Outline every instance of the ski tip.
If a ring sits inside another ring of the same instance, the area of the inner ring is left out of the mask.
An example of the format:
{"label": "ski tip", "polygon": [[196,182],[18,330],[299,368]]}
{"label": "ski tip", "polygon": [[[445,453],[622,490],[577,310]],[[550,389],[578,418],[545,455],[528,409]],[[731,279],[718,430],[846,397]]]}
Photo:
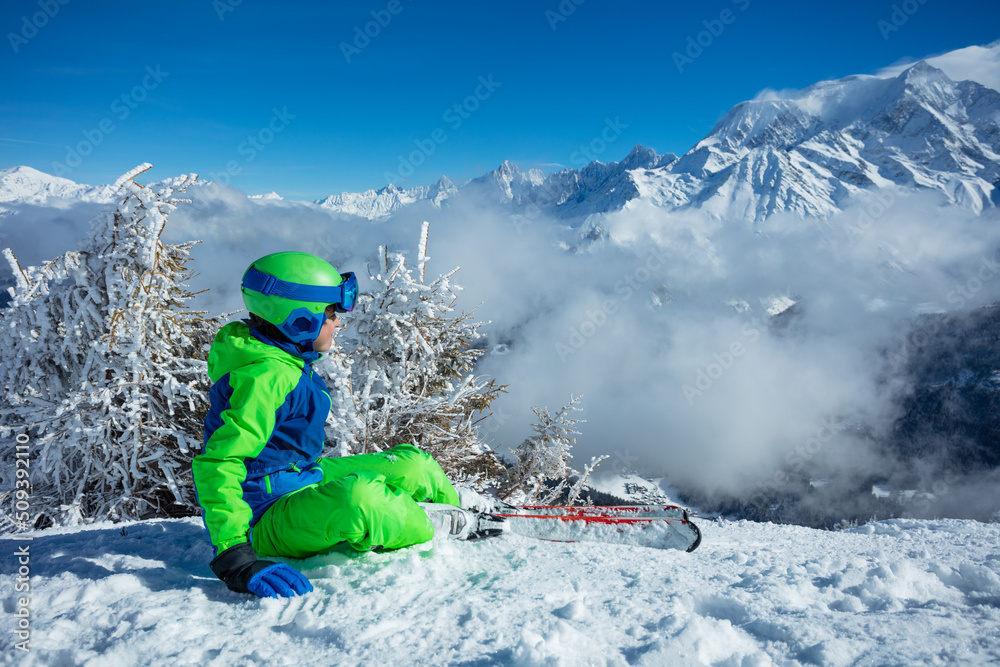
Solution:
{"label": "ski tip", "polygon": [[702,541],[702,534],[699,528],[692,521],[687,521],[687,524],[692,530],[695,534],[696,538],[694,542],[685,550],[688,553],[694,552],[700,545]]}

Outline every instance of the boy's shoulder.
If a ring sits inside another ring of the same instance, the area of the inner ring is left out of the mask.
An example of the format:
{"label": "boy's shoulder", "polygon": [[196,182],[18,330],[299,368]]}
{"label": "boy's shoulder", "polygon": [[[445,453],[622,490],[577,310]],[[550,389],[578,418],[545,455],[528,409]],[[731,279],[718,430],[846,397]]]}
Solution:
{"label": "boy's shoulder", "polygon": [[290,382],[297,383],[302,371],[302,361],[282,350],[258,339],[252,334],[248,325],[242,322],[234,322],[224,326],[217,334],[208,355],[208,369],[210,377],[215,381],[227,374],[234,374],[257,377],[268,375],[277,378],[283,376]]}

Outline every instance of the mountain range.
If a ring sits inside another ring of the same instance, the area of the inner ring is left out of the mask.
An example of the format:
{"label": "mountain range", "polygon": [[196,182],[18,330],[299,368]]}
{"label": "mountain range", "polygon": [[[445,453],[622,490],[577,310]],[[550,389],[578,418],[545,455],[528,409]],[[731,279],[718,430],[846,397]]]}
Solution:
{"label": "mountain range", "polygon": [[824,217],[840,211],[845,203],[860,192],[901,188],[939,191],[949,203],[978,212],[1000,204],[1000,92],[973,81],[955,81],[924,60],[891,77],[855,76],[818,83],[788,96],[766,94],[734,106],[709,134],[681,157],[661,154],[638,144],[621,162],[593,162],[579,170],[569,169],[545,175],[538,170],[521,171],[508,160],[494,170],[457,188],[445,179],[430,188],[401,189],[393,185],[359,194],[345,193],[318,202],[321,206],[377,220],[421,199],[442,206],[449,198],[474,192],[517,213],[540,211],[564,219],[624,209],[632,200],[643,199],[666,209],[697,208],[719,218],[759,222],[779,212]]}
{"label": "mountain range", "polygon": [[[522,171],[508,160],[492,171],[458,186],[444,176],[435,184],[404,189],[393,184],[359,193],[339,193],[313,203],[330,210],[377,221],[420,201],[440,208],[458,197],[475,196],[519,215],[543,214],[579,224],[589,215],[621,210],[640,199],[669,210],[698,209],[718,218],[758,223],[780,212],[823,217],[836,213],[858,193],[900,189],[937,191],[951,204],[978,212],[1000,205],[1000,92],[974,81],[956,81],[926,61],[920,61],[892,76],[860,75],[822,82],[785,96],[768,92],[734,106],[701,141],[680,157],[637,145],[620,162],[593,162],[581,168],[545,174],[537,169]],[[0,202],[42,203],[49,197],[72,197],[101,202],[113,196],[109,186],[90,187],[24,167],[0,170]],[[253,198],[263,200],[279,198],[273,193]]]}

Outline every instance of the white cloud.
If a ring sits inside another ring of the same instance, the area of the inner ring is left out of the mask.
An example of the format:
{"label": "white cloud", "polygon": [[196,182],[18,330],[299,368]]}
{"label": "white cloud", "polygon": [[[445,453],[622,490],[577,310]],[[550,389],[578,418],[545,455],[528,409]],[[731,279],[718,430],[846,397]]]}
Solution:
{"label": "white cloud", "polygon": [[[204,240],[194,251],[195,289],[212,289],[198,298],[200,307],[217,313],[241,308],[238,281],[247,264],[263,254],[290,249],[316,252],[331,259],[342,271],[355,270],[366,286],[366,263],[374,260],[379,244],[403,252],[414,262],[421,221],[431,221],[428,271],[432,276],[462,266],[454,281],[465,288],[457,305],[486,321],[491,350],[477,370],[511,386],[498,400],[493,443],[515,446],[530,433],[532,404],[558,409],[574,395],[583,395],[582,434],[575,452],[579,463],[599,454],[628,453],[638,467],[689,484],[738,492],[764,483],[831,422],[861,424],[873,434],[891,424],[897,387],[885,377],[884,351],[898,345],[915,313],[955,310],[954,290],[969,283],[1000,246],[1000,226],[996,209],[979,216],[955,207],[942,207],[936,194],[901,196],[880,216],[858,227],[865,208],[860,204],[824,222],[777,215],[753,230],[740,221],[719,221],[692,211],[672,212],[640,202],[597,220],[610,239],[586,248],[567,252],[565,243],[577,233],[558,221],[541,218],[524,225],[482,202],[458,198],[442,209],[419,203],[379,223],[335,214],[312,204],[248,199],[232,188],[212,184],[188,192],[194,202],[177,208],[165,233],[165,241]],[[809,459],[829,471],[867,469],[886,463],[855,430],[836,430]],[[75,245],[86,220],[70,220],[68,231],[42,243],[23,232],[39,212],[27,206],[4,220],[0,230],[20,230],[10,243],[19,254],[50,257]],[[1000,277],[982,283],[960,304],[966,309],[1000,300]],[[762,303],[775,295],[790,297],[797,305],[775,320],[769,320]],[[729,304],[738,301],[749,305],[741,313]]]}
{"label": "white cloud", "polygon": [[[919,58],[940,69],[954,81],[971,80],[1000,92],[1000,40],[984,46],[973,46],[944,53]],[[876,72],[876,76],[887,77],[897,76],[917,60],[908,59]]]}

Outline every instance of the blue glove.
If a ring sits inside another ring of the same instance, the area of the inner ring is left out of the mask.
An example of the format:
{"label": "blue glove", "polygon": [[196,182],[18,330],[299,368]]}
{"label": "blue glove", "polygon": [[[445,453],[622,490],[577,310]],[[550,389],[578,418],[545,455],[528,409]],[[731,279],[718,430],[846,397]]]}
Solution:
{"label": "blue glove", "polygon": [[305,576],[290,566],[284,563],[275,563],[258,572],[252,576],[247,584],[248,591],[260,597],[278,598],[283,597],[291,597],[304,594],[313,591],[313,587]]}
{"label": "blue glove", "polygon": [[244,542],[228,549],[220,554],[211,562],[210,566],[217,576],[224,581],[229,589],[241,593],[251,593],[260,597],[291,597],[297,594],[301,595],[312,591],[313,587],[305,576],[287,564],[258,559],[249,542]]}

